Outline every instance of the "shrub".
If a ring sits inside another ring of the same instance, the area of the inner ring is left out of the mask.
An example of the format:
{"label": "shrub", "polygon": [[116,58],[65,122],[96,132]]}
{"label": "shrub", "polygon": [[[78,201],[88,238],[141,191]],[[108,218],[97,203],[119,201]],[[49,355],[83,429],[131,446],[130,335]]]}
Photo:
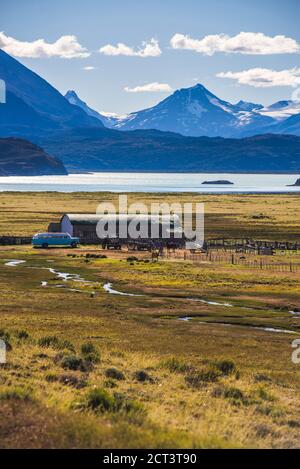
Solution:
{"label": "shrub", "polygon": [[59,347],[60,349],[64,349],[68,350],[72,352],[75,352],[75,349],[73,345],[70,341],[66,340],[64,340],[59,343]]}
{"label": "shrub", "polygon": [[101,412],[109,411],[113,411],[115,406],[115,401],[114,397],[109,394],[105,389],[97,388],[90,390],[86,398],[86,403],[87,407],[93,410],[97,410]]}
{"label": "shrub", "polygon": [[141,371],[136,371],[133,375],[134,379],[135,379],[140,382],[145,382],[147,381],[153,383],[154,381],[152,377],[145,371],[143,370],[139,370]]}
{"label": "shrub", "polygon": [[244,395],[242,391],[239,389],[235,387],[228,387],[230,388],[225,388],[223,394],[225,398],[227,398],[237,400],[242,400],[244,399]]}
{"label": "shrub", "polygon": [[273,433],[271,429],[267,425],[261,424],[255,427],[257,437],[264,438],[270,434]]}
{"label": "shrub", "polygon": [[99,353],[91,342],[87,342],[87,343],[82,344],[81,348],[81,352],[85,359],[87,361],[91,363],[99,363],[100,361],[100,355]]}
{"label": "shrub", "polygon": [[59,382],[65,385],[71,386],[77,388],[75,389],[80,389],[86,386],[87,385],[86,380],[83,379],[78,377],[74,374],[63,374],[58,377]]}
{"label": "shrub", "polygon": [[87,363],[82,358],[78,357],[75,355],[64,355],[61,360],[61,364],[62,368],[72,370],[88,371],[89,367]]}
{"label": "shrub", "polygon": [[186,382],[192,387],[198,388],[208,383],[218,381],[220,375],[216,370],[212,369],[207,369],[209,370],[203,370],[196,372],[193,373],[185,377]]}
{"label": "shrub", "polygon": [[48,347],[59,348],[59,339],[55,336],[43,336],[45,337],[41,337],[38,341],[38,345],[41,347]]}
{"label": "shrub", "polygon": [[233,387],[218,387],[214,389],[212,393],[213,397],[224,397],[225,399],[229,399],[231,400],[233,404],[240,405],[241,403],[245,404],[245,405],[249,403],[244,394],[239,388]]}
{"label": "shrub", "polygon": [[227,376],[234,373],[236,371],[236,367],[233,361],[229,360],[224,360],[217,362],[214,364],[218,370],[223,374],[221,375]]}
{"label": "shrub", "polygon": [[112,379],[110,378],[104,381],[104,387],[109,388],[113,388],[117,387],[117,383]]}
{"label": "shrub", "polygon": [[162,366],[172,372],[179,373],[184,373],[191,370],[191,367],[188,365],[182,360],[173,357],[171,358],[166,360],[162,362]]}
{"label": "shrub", "polygon": [[10,388],[1,392],[0,395],[0,401],[3,400],[11,400],[28,401],[32,400],[31,392],[28,389],[19,387],[13,387],[15,388]]}
{"label": "shrub", "polygon": [[274,396],[265,389],[262,387],[260,387],[257,391],[258,396],[263,400],[270,401],[274,401],[276,400],[275,396]]}
{"label": "shrub", "polygon": [[92,342],[86,342],[81,345],[81,353],[84,355],[92,353],[96,351],[94,346]]}
{"label": "shrub", "polygon": [[66,340],[61,341],[57,336],[43,336],[45,337],[41,337],[38,341],[38,345],[41,347],[49,347],[61,350],[65,349],[70,351],[73,352],[75,351],[74,347],[70,341]]}
{"label": "shrub", "polygon": [[56,382],[58,379],[57,375],[56,375],[52,373],[48,373],[45,377],[46,381],[49,382]]}
{"label": "shrub", "polygon": [[84,356],[85,361],[88,363],[95,364],[100,362],[100,356],[98,352],[94,352],[96,353],[91,353]]}
{"label": "shrub", "polygon": [[133,414],[140,413],[144,411],[142,404],[138,402],[128,398],[127,396],[121,393],[117,393],[115,392],[113,396],[115,401],[114,408],[115,412],[123,412],[127,414]]}
{"label": "shrub", "polygon": [[108,378],[110,378],[118,380],[124,380],[125,378],[125,377],[124,373],[119,370],[115,368],[107,368],[105,372],[105,376]]}
{"label": "shrub", "polygon": [[270,382],[272,381],[270,377],[268,375],[264,374],[258,374],[254,376],[255,381],[260,382]]}
{"label": "shrub", "polygon": [[111,394],[106,390],[102,388],[95,388],[88,392],[85,401],[85,407],[101,413],[107,412],[116,413],[122,413],[128,418],[132,420],[142,416],[144,409],[142,404],[130,399],[126,395],[119,393],[115,393]]}
{"label": "shrub", "polygon": [[28,339],[29,335],[27,331],[25,330],[21,330],[16,332],[16,337],[21,340],[25,340]]}
{"label": "shrub", "polygon": [[136,256],[130,256],[128,257],[127,257],[126,261],[132,263],[139,260],[138,259]]}

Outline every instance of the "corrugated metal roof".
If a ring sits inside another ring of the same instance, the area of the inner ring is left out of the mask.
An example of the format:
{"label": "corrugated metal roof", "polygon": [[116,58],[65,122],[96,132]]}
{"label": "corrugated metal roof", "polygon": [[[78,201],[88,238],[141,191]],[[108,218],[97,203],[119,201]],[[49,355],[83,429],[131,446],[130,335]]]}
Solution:
{"label": "corrugated metal roof", "polygon": [[129,222],[133,220],[138,221],[150,221],[153,223],[161,223],[161,224],[173,222],[177,225],[180,225],[178,215],[159,215],[137,214],[66,214],[61,218],[67,217],[72,225],[81,224],[97,224],[99,220],[115,221],[113,220],[122,221],[127,221]]}

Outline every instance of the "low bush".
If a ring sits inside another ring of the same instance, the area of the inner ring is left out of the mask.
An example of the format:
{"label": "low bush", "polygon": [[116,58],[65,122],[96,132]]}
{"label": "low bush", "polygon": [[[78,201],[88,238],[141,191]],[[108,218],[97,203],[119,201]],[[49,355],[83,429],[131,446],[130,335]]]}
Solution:
{"label": "low bush", "polygon": [[62,368],[72,370],[88,371],[89,367],[88,367],[86,362],[82,358],[78,357],[75,355],[66,355],[61,359],[61,364]]}
{"label": "low bush", "polygon": [[255,381],[260,382],[271,382],[272,380],[268,375],[264,374],[256,374],[254,377]]}
{"label": "low bush", "polygon": [[58,348],[59,343],[59,339],[55,336],[43,336],[45,337],[41,337],[38,341],[38,345],[41,347],[49,347]]}
{"label": "low bush", "polygon": [[77,389],[82,389],[80,388],[86,387],[87,383],[86,380],[73,374],[63,374],[58,377],[58,381],[63,384],[66,385],[71,386]]}
{"label": "low bush", "polygon": [[153,383],[154,381],[152,377],[145,371],[144,370],[140,370],[135,372],[134,371],[133,378],[140,382],[148,382]]}
{"label": "low bush", "polygon": [[121,413],[128,418],[133,420],[140,417],[144,414],[144,410],[143,406],[139,403],[133,400],[129,399],[126,395],[120,393],[116,393],[111,394],[106,390],[102,388],[94,388],[88,392],[85,401],[85,407],[94,411],[102,413],[106,412],[115,413]]}
{"label": "low bush", "polygon": [[256,392],[259,398],[266,401],[275,401],[276,399],[274,395],[269,392],[269,391],[262,387],[260,387]]}
{"label": "low bush", "polygon": [[221,360],[223,361],[218,361],[214,363],[214,366],[223,374],[221,375],[227,376],[236,372],[236,366],[233,361],[229,360]]}
{"label": "low bush", "polygon": [[25,340],[29,338],[29,335],[27,331],[25,330],[21,330],[16,332],[16,337],[21,340]]}
{"label": "low bush", "polygon": [[0,401],[3,400],[11,400],[28,401],[32,400],[32,394],[30,390],[26,388],[16,387],[12,388],[9,388],[0,392]]}
{"label": "low bush", "polygon": [[100,361],[100,355],[98,351],[97,351],[95,347],[91,342],[87,342],[87,343],[82,344],[81,348],[81,352],[84,357],[85,360],[91,363],[99,363]]}
{"label": "low bush", "polygon": [[52,373],[48,373],[45,377],[46,381],[49,382],[54,382],[58,381],[58,377],[57,375]]}
{"label": "low bush", "polygon": [[114,380],[110,378],[104,381],[104,387],[109,388],[113,388],[117,387],[117,384],[115,380],[114,382]]}
{"label": "low bush", "polygon": [[115,400],[113,396],[108,393],[105,389],[100,388],[96,388],[89,391],[89,392],[86,397],[86,404],[87,408],[88,408],[102,412],[109,411],[113,412],[115,407]]}
{"label": "low bush", "polygon": [[54,358],[54,363],[61,366],[62,368],[74,371],[79,371],[86,372],[91,371],[93,367],[92,363],[84,359],[73,354],[65,353],[62,352],[57,354]]}
{"label": "low bush", "polygon": [[196,388],[198,388],[206,384],[210,383],[217,382],[220,376],[220,373],[213,369],[209,369],[207,370],[203,370],[195,372],[186,376],[185,380],[189,386]]}
{"label": "low bush", "polygon": [[163,361],[161,364],[162,367],[166,368],[170,371],[176,373],[184,373],[189,371],[192,369],[190,365],[186,364],[183,360],[173,357]]}
{"label": "low bush", "polygon": [[231,400],[232,403],[238,405],[242,404],[247,405],[249,402],[243,392],[239,388],[231,386],[230,387],[224,386],[219,386],[212,391],[212,396],[218,398],[223,397],[223,398]]}
{"label": "low bush", "polygon": [[124,380],[125,378],[125,376],[123,372],[115,368],[109,368],[105,370],[105,375],[108,379],[109,378],[117,380]]}
{"label": "low bush", "polygon": [[70,342],[66,340],[61,340],[56,336],[43,336],[45,337],[41,337],[38,341],[38,345],[41,347],[50,347],[55,349],[62,350],[64,349],[69,350],[73,352],[75,351],[74,347],[71,342]]}

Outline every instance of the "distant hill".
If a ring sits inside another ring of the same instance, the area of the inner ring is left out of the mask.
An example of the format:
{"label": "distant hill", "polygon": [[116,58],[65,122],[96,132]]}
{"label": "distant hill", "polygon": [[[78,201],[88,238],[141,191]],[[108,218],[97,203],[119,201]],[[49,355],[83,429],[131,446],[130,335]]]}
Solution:
{"label": "distant hill", "polygon": [[18,138],[0,138],[0,176],[18,176],[53,175],[65,175],[67,172],[63,164],[58,159],[51,156],[45,152],[39,147],[26,140]]}
{"label": "distant hill", "polygon": [[245,132],[257,133],[258,128],[273,124],[273,119],[266,116],[262,116],[257,112],[248,109],[245,111],[244,106],[235,105],[220,99],[209,91],[202,84],[198,84],[191,88],[182,89],[178,90],[155,106],[151,108],[139,111],[129,114],[126,118],[115,124],[116,129],[124,130],[145,129],[156,129],[164,131],[170,131],[182,134],[188,136],[208,136],[239,137]]}
{"label": "distant hill", "polygon": [[76,106],[71,105],[68,100],[46,81],[6,53],[0,49],[0,78],[5,81],[7,92],[6,104],[0,104],[0,135],[4,136],[13,135],[18,136],[25,135],[40,134],[50,130],[59,129],[65,129],[77,127],[102,127],[103,125],[99,120],[87,115],[83,110]]}
{"label": "distant hill", "polygon": [[60,133],[46,139],[40,139],[40,144],[52,154],[61,159],[69,171],[123,171],[202,172],[295,172],[300,173],[300,137],[285,135],[262,135],[241,139],[232,139],[200,137],[185,137],[178,134],[153,130],[143,131],[120,132],[110,129],[77,129]]}

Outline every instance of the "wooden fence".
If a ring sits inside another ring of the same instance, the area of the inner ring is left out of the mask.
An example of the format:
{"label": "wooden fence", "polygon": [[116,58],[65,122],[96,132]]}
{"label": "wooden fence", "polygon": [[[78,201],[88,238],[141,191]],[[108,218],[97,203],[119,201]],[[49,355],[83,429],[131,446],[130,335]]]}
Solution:
{"label": "wooden fence", "polygon": [[0,245],[18,245],[31,244],[32,237],[12,236],[0,236]]}
{"label": "wooden fence", "polygon": [[269,257],[259,257],[252,255],[246,257],[239,254],[225,252],[223,253],[211,251],[207,253],[190,253],[186,251],[181,251],[166,251],[163,253],[163,257],[169,259],[173,259],[191,261],[197,263],[210,263],[227,264],[244,266],[250,268],[254,268],[262,270],[268,270],[276,272],[295,273],[300,273],[300,263],[294,262],[280,262],[277,260],[271,262]]}

